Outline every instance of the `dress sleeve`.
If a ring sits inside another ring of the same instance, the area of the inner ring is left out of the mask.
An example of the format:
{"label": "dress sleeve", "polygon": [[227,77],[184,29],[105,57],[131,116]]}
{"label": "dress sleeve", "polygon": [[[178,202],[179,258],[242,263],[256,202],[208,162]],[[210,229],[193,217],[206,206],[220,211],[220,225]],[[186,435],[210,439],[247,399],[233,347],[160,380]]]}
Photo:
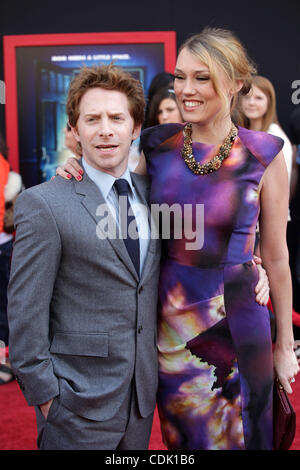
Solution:
{"label": "dress sleeve", "polygon": [[143,152],[145,156],[146,160],[149,160],[149,156],[153,147],[153,134],[155,134],[156,126],[155,127],[151,127],[146,129],[142,131],[140,139],[140,147]]}
{"label": "dress sleeve", "polygon": [[243,128],[239,128],[239,135],[246,146],[258,161],[266,168],[276,156],[283,148],[284,142],[282,138],[266,133],[267,132],[253,131]]}
{"label": "dress sleeve", "polygon": [[152,127],[146,129],[142,132],[140,140],[140,147],[144,154],[147,161],[149,161],[151,157],[151,153],[160,146],[160,144],[181,130],[183,126],[182,124],[162,124],[164,125],[159,125]]}

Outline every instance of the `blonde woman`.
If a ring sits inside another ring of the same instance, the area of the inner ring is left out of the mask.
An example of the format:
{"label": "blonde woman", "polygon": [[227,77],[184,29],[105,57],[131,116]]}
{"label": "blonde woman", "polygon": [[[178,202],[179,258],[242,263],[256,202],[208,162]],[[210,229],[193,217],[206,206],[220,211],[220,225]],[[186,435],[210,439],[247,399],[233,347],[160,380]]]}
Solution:
{"label": "blonde woman", "polygon": [[[159,291],[158,324],[159,378],[158,405],[164,442],[169,449],[272,449],[272,395],[274,371],[288,392],[292,392],[290,384],[299,370],[293,347],[291,285],[285,236],[288,202],[288,181],[281,140],[268,134],[235,127],[231,120],[231,113],[240,93],[246,94],[250,91],[253,68],[242,45],[231,32],[219,29],[206,29],[201,33],[187,40],[180,48],[175,71],[174,89],[178,105],[185,124],[168,124],[146,129],[141,136],[141,143],[146,159],[142,159],[137,171],[148,172],[151,179],[150,202],[158,204],[179,205],[183,212],[187,205],[193,216],[193,228],[196,234],[203,231],[203,243],[191,249],[189,232],[178,239],[173,231],[165,244],[164,256],[162,260]],[[277,338],[273,356],[268,309],[256,302],[254,292],[258,277],[257,266],[252,262],[256,224],[260,213],[261,254],[269,279],[277,326]],[[198,208],[204,208],[204,223],[199,225],[197,215]],[[64,168],[79,176],[77,163],[73,162],[74,169],[68,164]],[[99,122],[99,133],[103,132]]]}

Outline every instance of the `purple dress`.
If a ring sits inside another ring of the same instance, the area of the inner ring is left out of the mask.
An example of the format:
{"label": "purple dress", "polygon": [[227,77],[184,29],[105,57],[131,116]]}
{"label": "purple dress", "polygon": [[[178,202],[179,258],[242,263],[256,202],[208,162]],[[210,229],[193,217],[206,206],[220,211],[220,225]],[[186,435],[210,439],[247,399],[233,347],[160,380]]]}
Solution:
{"label": "purple dress", "polygon": [[[174,215],[170,238],[163,232],[163,254],[159,287],[158,326],[159,377],[158,406],[164,443],[170,449],[204,449],[211,450],[272,449],[272,401],[273,367],[269,313],[267,308],[256,303],[254,290],[258,280],[258,271],[252,260],[259,209],[259,183],[266,168],[283,146],[282,140],[266,133],[255,132],[240,128],[228,158],[223,163],[220,169],[207,175],[196,175],[188,169],[181,155],[183,143],[182,124],[169,124],[154,127],[143,132],[141,140],[151,181],[150,204],[178,205],[182,208],[182,225],[188,225],[187,221],[192,220],[192,230],[203,231],[200,246],[191,248],[191,231],[183,230],[180,238]],[[193,152],[197,162],[204,163],[217,154],[217,146],[193,142]],[[196,207],[204,209],[204,216],[197,218]]]}

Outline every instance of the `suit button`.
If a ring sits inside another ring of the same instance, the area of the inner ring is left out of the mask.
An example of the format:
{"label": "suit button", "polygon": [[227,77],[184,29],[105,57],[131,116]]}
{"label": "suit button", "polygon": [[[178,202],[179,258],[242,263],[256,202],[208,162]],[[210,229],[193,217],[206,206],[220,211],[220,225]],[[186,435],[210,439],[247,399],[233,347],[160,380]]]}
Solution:
{"label": "suit button", "polygon": [[142,332],[143,328],[143,327],[141,324],[138,328],[138,334],[140,334]]}
{"label": "suit button", "polygon": [[139,290],[138,291],[139,294],[141,294],[143,290],[143,286],[140,286]]}

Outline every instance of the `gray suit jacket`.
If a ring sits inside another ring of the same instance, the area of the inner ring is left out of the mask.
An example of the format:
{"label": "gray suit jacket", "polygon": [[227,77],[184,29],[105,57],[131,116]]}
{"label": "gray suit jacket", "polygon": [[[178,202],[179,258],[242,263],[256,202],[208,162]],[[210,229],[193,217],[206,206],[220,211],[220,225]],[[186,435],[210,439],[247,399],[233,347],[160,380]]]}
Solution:
{"label": "gray suit jacket", "polygon": [[[140,412],[144,418],[155,409],[157,384],[158,380],[156,338],[157,292],[160,258],[160,240],[151,240],[142,274],[139,280],[122,239],[99,239],[96,234],[96,227],[101,218],[96,215],[98,205],[106,202],[96,186],[85,173],[82,182],[62,180],[59,176],[52,181],[28,189],[19,196],[15,209],[16,237],[13,253],[10,283],[8,293],[8,313],[10,333],[10,359],[25,397],[30,405],[39,405],[59,394],[63,404],[79,415],[95,420],[106,420],[116,415],[133,378],[135,382]],[[148,178],[132,173],[133,184],[146,205]]]}

